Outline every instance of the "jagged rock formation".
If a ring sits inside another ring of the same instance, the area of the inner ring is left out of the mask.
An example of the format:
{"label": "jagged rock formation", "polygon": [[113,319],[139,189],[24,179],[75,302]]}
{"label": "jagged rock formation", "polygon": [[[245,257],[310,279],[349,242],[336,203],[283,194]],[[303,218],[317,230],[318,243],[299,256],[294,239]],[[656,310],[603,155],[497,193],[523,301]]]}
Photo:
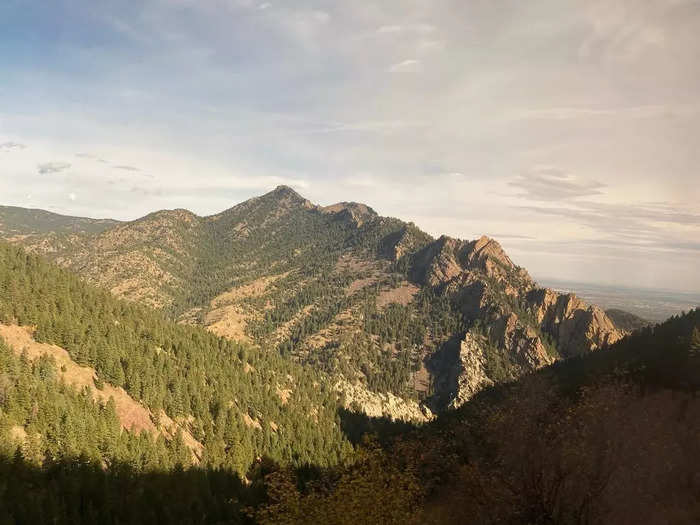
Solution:
{"label": "jagged rock formation", "polygon": [[445,370],[437,369],[435,374],[453,378],[455,363],[462,372],[457,379],[442,380],[457,385],[449,406],[454,406],[464,402],[488,381],[503,381],[549,364],[561,357],[568,357],[595,350],[614,343],[624,335],[599,307],[587,305],[573,294],[563,295],[548,289],[539,288],[524,269],[515,265],[497,241],[484,236],[477,240],[468,242],[443,236],[413,255],[411,270],[414,279],[452,298],[471,324],[463,340],[457,361]]}
{"label": "jagged rock formation", "polygon": [[391,393],[377,393],[369,391],[362,384],[353,384],[342,379],[335,384],[335,388],[341,395],[341,401],[346,408],[364,412],[368,416],[374,418],[384,418],[394,421],[414,422],[423,423],[433,419],[434,415],[428,407],[415,401],[403,399]]}
{"label": "jagged rock formation", "polygon": [[[599,307],[589,306],[575,296],[540,288],[523,268],[516,266],[497,241],[485,236],[469,242],[444,236],[434,239],[412,224],[381,216],[364,204],[344,202],[324,207],[314,205],[290,188],[282,185],[269,193],[249,200],[213,216],[199,217],[186,210],[159,211],[129,223],[91,225],[94,231],[50,231],[12,240],[49,257],[120,297],[161,308],[180,321],[208,326],[217,333],[280,351],[353,385],[354,398],[362,398],[368,412],[375,414],[391,397],[378,401],[373,396],[424,397],[435,410],[458,405],[488,384],[511,379],[562,358],[596,350],[619,340],[624,335]],[[246,291],[261,282],[267,283],[252,295]],[[367,395],[356,394],[357,384],[364,387]],[[417,382],[418,373],[429,376]]]}

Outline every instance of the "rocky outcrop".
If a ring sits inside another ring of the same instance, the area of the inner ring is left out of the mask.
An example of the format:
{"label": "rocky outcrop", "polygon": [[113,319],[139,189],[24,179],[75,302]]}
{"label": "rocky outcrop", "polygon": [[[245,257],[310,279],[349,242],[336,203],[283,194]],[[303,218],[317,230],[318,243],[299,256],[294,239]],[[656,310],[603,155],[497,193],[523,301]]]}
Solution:
{"label": "rocky outcrop", "polygon": [[598,306],[590,306],[573,294],[560,294],[549,289],[538,289],[528,293],[528,302],[532,312],[543,331],[551,335],[563,357],[570,357],[605,347],[624,337],[624,333],[616,327],[610,318]]}
{"label": "rocky outcrop", "polygon": [[489,378],[486,371],[487,359],[485,350],[488,342],[484,336],[468,332],[460,343],[457,357],[447,371],[447,380],[453,384],[454,391],[449,392],[449,408],[456,408],[462,405],[477,393],[483,389],[494,384],[493,380]]}
{"label": "rocky outcrop", "polygon": [[548,289],[540,289],[525,270],[515,265],[498,242],[485,236],[468,242],[443,236],[423,248],[412,256],[411,276],[417,282],[451,298],[472,326],[460,343],[460,352],[453,352],[451,360],[440,358],[435,388],[447,390],[436,394],[438,398],[449,397],[448,406],[458,406],[485,385],[510,379],[552,363],[556,360],[600,349],[617,341],[624,335],[599,307],[588,305],[574,295],[563,295]]}
{"label": "rocky outcrop", "polygon": [[397,262],[405,256],[416,253],[435,240],[412,223],[405,223],[396,231],[391,233],[382,239],[379,246],[380,253],[392,261]]}
{"label": "rocky outcrop", "polygon": [[[574,297],[539,288],[524,268],[518,267],[496,240],[485,236],[469,241],[443,236],[436,240],[411,223],[377,215],[369,206],[351,201],[323,207],[311,203],[288,186],[279,186],[269,193],[251,199],[210,217],[199,217],[185,210],[160,211],[133,222],[117,224],[98,234],[49,234],[16,241],[51,258],[118,296],[168,310],[185,322],[203,323],[221,335],[255,344],[284,345],[293,328],[315,312],[315,331],[294,344],[298,357],[311,360],[311,354],[335,368],[334,358],[355,344],[355,330],[363,331],[368,348],[410,353],[411,366],[420,362],[434,364],[421,392],[455,397],[442,406],[461,403],[488,382],[506,380],[564,358],[600,349],[618,340],[623,334],[603,311]],[[386,325],[390,315],[412,315],[412,308],[421,308],[426,330],[421,339],[408,342],[396,331],[383,340],[367,328],[363,315],[372,315]],[[357,385],[346,388],[370,414],[399,418],[419,417],[420,407],[399,407],[399,397],[378,397]],[[231,290],[281,274],[299,276],[269,290],[269,297],[233,304],[219,304],[217,298]],[[354,307],[342,306],[347,319],[337,324],[337,312],[331,312],[336,291],[333,286],[342,287],[342,299]],[[248,332],[248,322],[269,314],[276,326]],[[336,261],[332,282],[318,277],[328,261]],[[376,313],[358,305],[366,295],[375,296]],[[294,314],[274,312],[279,302],[287,302]],[[361,361],[349,353],[348,368],[356,368]],[[319,341],[328,346],[327,355],[321,355]],[[371,365],[377,364],[371,351],[368,358]],[[441,350],[451,340],[450,352]]]}
{"label": "rocky outcrop", "polygon": [[341,394],[341,399],[345,407],[355,411],[359,410],[369,417],[376,418],[387,418],[393,421],[400,421],[421,423],[426,422],[435,417],[429,408],[415,401],[403,399],[391,393],[377,393],[369,390],[359,383],[351,383],[343,378],[334,385],[335,390]]}
{"label": "rocky outcrop", "polygon": [[458,261],[457,253],[460,246],[460,241],[446,236],[441,237],[418,252],[413,258],[412,277],[419,282],[435,288],[444,288],[463,273],[464,269]]}
{"label": "rocky outcrop", "polygon": [[360,203],[352,202],[341,202],[333,205],[317,208],[323,213],[333,215],[338,220],[342,220],[347,221],[360,228],[366,221],[379,216],[374,210],[368,206]]}

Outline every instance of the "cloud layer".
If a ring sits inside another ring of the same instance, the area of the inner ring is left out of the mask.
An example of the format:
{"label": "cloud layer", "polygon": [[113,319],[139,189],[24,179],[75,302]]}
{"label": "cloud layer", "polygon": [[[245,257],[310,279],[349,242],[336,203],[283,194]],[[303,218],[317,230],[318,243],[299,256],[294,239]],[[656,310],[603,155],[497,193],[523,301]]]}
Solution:
{"label": "cloud layer", "polygon": [[59,173],[68,169],[71,167],[71,163],[61,162],[47,162],[45,163],[41,163],[37,165],[37,169],[38,173],[42,175]]}
{"label": "cloud layer", "polygon": [[630,285],[700,288],[695,260],[698,237],[700,102],[700,3],[696,0],[614,0],[467,2],[460,0],[372,0],[365,2],[262,2],[251,0],[100,2],[58,0],[33,11],[11,2],[0,6],[0,32],[3,104],[0,113],[0,191],[5,204],[27,205],[83,215],[135,218],[157,208],[183,207],[210,214],[283,182],[294,186],[312,200],[325,204],[343,200],[365,201],[380,212],[412,220],[432,233],[469,237],[497,233],[517,261],[541,276],[624,282]]}

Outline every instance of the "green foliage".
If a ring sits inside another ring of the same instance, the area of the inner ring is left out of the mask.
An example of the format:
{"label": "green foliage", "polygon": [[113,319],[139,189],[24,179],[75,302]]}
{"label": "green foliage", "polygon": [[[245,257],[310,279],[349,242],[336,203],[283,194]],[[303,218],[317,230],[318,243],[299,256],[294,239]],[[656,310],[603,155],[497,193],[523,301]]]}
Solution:
{"label": "green foliage", "polygon": [[79,392],[57,380],[55,361],[45,356],[31,363],[24,356],[16,357],[4,343],[0,340],[0,424],[2,453],[9,458],[17,451],[25,460],[38,464],[44,464],[70,457],[81,457],[85,461],[97,464],[127,463],[139,471],[158,465],[165,469],[172,469],[178,461],[179,456],[171,444],[146,434],[138,435],[121,431],[113,401],[103,405],[94,401],[88,391]]}
{"label": "green foliage", "polygon": [[[284,463],[331,465],[349,455],[351,446],[341,433],[337,419],[335,395],[321,375],[292,363],[273,353],[249,352],[241,345],[215,336],[197,327],[179,325],[167,320],[159,313],[114,299],[110,294],[85,285],[78,278],[16,248],[0,244],[0,322],[37,326],[35,336],[39,341],[56,344],[66,349],[76,362],[96,368],[100,380],[121,387],[156,413],[163,409],[171,418],[192,418],[189,428],[204,444],[204,465],[233,468],[242,474],[256,456],[264,454]],[[285,405],[277,394],[276,387],[292,389],[291,398]],[[247,426],[242,415],[250,413],[261,427]]]}

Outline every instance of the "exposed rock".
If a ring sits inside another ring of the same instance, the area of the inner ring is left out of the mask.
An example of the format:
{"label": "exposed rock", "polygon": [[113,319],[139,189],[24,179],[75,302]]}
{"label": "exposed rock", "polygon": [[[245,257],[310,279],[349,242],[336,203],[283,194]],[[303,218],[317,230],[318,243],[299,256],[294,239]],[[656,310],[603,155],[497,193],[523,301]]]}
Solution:
{"label": "exposed rock", "polygon": [[[526,271],[515,264],[496,240],[483,236],[470,242],[445,236],[434,239],[411,223],[377,215],[369,206],[345,201],[325,207],[315,206],[288,186],[278,186],[275,190],[208,217],[199,217],[185,210],[160,211],[128,223],[116,223],[106,230],[100,225],[94,234],[79,233],[35,235],[31,229],[11,235],[30,250],[40,252],[120,297],[166,309],[183,322],[203,324],[217,334],[256,345],[292,347],[293,357],[334,367],[342,361],[359,378],[355,365],[362,360],[350,350],[361,335],[366,348],[380,348],[390,358],[407,350],[413,363],[421,361],[435,365],[424,375],[416,392],[442,397],[459,392],[457,404],[489,381],[508,380],[563,358],[599,349],[618,340],[623,334],[600,308],[589,306],[576,297],[538,288]],[[395,333],[383,342],[377,333],[369,333],[364,315],[384,316],[391,314],[412,315],[430,319],[424,335],[408,344]],[[361,404],[374,414],[405,410],[391,405],[391,398],[376,398],[358,385]],[[336,260],[333,279],[321,284],[313,273],[324,266],[325,254]],[[337,290],[327,288],[319,295],[319,284],[342,285],[343,307],[334,311]],[[377,312],[370,312],[359,303],[374,295]],[[260,329],[252,324],[269,317],[271,326]],[[83,224],[80,219],[60,218],[60,224]],[[445,318],[455,330],[446,334],[440,325]],[[377,370],[374,356],[368,351],[369,370]],[[441,352],[447,340],[455,343],[450,352]],[[478,346],[485,360],[479,368]],[[41,217],[37,224],[58,219]],[[387,309],[391,303],[406,308]],[[298,273],[299,280],[283,277]],[[463,378],[453,370],[465,370]]]}
{"label": "exposed rock", "polygon": [[460,343],[458,357],[448,374],[456,376],[456,391],[451,395],[450,408],[455,408],[460,406],[481,390],[493,384],[493,380],[488,377],[485,370],[486,360],[484,348],[487,343],[484,336],[478,336],[468,332]]}
{"label": "exposed rock", "polygon": [[445,236],[441,236],[438,240],[424,248],[415,255],[413,265],[413,278],[432,287],[444,287],[463,272],[462,266],[458,263],[456,250],[459,246],[459,242],[455,239]]}
{"label": "exposed rock", "polygon": [[359,407],[364,414],[370,417],[377,418],[383,417],[395,421],[418,422],[426,422],[433,419],[434,415],[429,408],[415,401],[405,400],[390,393],[378,393],[370,391],[362,385],[357,383],[353,384],[345,380],[339,380],[334,386],[335,390],[342,394],[345,407],[351,409]]}
{"label": "exposed rock", "polygon": [[589,306],[573,294],[560,294],[548,289],[537,289],[528,294],[528,301],[531,306],[531,310],[544,331],[552,335],[563,357],[569,357],[604,347],[615,342],[624,336],[624,332],[616,328],[614,324],[606,314],[598,306]]}
{"label": "exposed rock", "polygon": [[338,220],[344,220],[352,222],[355,226],[359,227],[366,221],[372,218],[379,217],[373,209],[366,205],[354,202],[341,202],[328,206],[318,208],[322,213],[335,215]]}
{"label": "exposed rock", "polygon": [[397,262],[405,256],[417,252],[433,241],[432,237],[423,232],[412,223],[406,223],[398,230],[390,234],[383,238],[380,244],[380,252],[386,257],[395,262]]}

